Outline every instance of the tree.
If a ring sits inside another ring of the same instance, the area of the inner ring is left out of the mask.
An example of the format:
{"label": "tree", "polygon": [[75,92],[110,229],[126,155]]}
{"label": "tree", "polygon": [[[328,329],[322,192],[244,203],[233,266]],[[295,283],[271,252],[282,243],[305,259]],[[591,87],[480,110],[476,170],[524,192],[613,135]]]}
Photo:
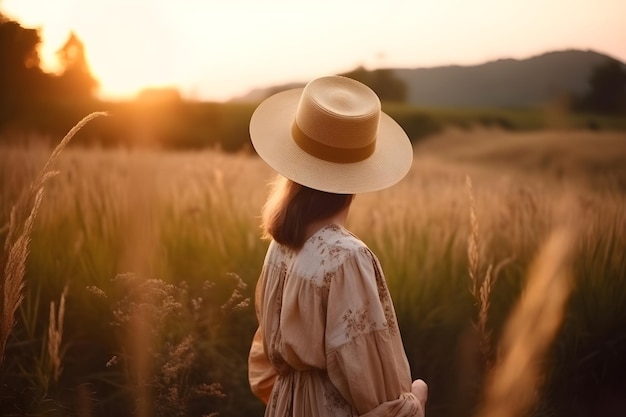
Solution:
{"label": "tree", "polygon": [[16,22],[11,20],[0,14],[0,92],[0,113],[6,116],[7,112],[17,108],[31,101],[40,99],[45,93],[46,75],[39,67],[40,62],[37,48],[41,40],[37,29],[26,29]]}
{"label": "tree", "polygon": [[63,117],[75,117],[70,113],[81,106],[69,106],[65,104],[82,104],[93,97],[97,82],[90,73],[85,54],[84,46],[75,34],[71,34],[67,42],[59,52],[63,70],[60,75],[46,73],[41,69],[38,49],[41,39],[37,29],[24,28],[19,23],[8,18],[0,13],[0,128],[26,128],[49,132],[55,129],[65,132],[68,128]]}
{"label": "tree", "polygon": [[98,85],[97,81],[92,75],[87,60],[83,42],[77,37],[75,33],[71,32],[69,38],[63,46],[57,53],[63,69],[63,71],[57,80],[59,86],[60,92],[65,98],[75,100],[83,100],[93,98],[94,93]]}
{"label": "tree", "polygon": [[605,63],[598,66],[594,69],[589,79],[590,89],[582,98],[579,103],[579,108],[588,111],[605,114],[626,114],[626,70],[624,64],[616,60],[611,59]]}
{"label": "tree", "polygon": [[368,86],[380,97],[381,101],[393,101],[402,102],[406,101],[407,95],[407,88],[404,81],[396,77],[392,69],[378,69],[373,71],[369,71],[361,67],[359,67],[354,70],[342,75],[359,81]]}

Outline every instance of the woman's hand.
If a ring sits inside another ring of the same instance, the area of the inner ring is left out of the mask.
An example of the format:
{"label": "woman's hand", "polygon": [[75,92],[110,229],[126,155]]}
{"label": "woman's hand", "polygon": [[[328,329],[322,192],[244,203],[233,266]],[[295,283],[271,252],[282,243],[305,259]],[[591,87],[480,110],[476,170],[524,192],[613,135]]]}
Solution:
{"label": "woman's hand", "polygon": [[428,388],[426,383],[422,379],[418,379],[412,382],[411,391],[421,404],[423,409],[427,400],[428,394]]}

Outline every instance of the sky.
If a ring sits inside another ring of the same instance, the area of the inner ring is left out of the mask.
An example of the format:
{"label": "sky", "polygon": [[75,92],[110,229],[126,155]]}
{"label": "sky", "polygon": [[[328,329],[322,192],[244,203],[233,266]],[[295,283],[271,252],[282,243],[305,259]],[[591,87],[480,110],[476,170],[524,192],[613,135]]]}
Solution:
{"label": "sky", "polygon": [[45,71],[59,71],[55,53],[73,31],[84,43],[91,70],[100,83],[99,96],[108,99],[130,99],[146,87],[174,87],[189,99],[222,101],[241,96],[251,90],[289,82],[305,82],[315,77],[349,71],[361,65],[367,68],[413,68],[446,65],[474,65],[500,58],[523,59],[549,51],[569,49],[595,50],[626,62],[626,0],[258,0],[0,0],[0,12],[30,28],[39,28],[42,41],[40,52]]}

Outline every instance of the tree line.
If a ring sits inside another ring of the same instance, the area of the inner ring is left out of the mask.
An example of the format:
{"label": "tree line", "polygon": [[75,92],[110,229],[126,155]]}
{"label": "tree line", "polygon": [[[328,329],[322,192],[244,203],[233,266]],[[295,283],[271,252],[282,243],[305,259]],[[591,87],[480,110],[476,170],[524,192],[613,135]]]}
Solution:
{"label": "tree line", "polygon": [[[37,29],[27,28],[0,13],[0,133],[8,127],[32,130],[55,135],[62,132],[89,111],[101,110],[112,103],[101,103],[96,97],[98,82],[92,74],[86,57],[85,46],[76,34],[71,33],[65,43],[57,52],[61,70],[57,73],[49,73],[42,69],[38,48],[42,40]],[[594,70],[590,76],[588,91],[583,95],[569,98],[570,108],[575,111],[612,115],[626,115],[626,70],[624,64],[616,60],[609,60]],[[401,103],[406,102],[408,91],[404,81],[395,76],[392,69],[367,70],[359,67],[352,71],[342,74],[360,81],[371,87],[384,101]],[[175,106],[186,107],[180,100]]]}

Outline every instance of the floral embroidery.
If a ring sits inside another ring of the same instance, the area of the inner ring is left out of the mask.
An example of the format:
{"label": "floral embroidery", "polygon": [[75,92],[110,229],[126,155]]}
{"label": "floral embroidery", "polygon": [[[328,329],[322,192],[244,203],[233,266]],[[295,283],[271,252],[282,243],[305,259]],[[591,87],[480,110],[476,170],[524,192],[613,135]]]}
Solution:
{"label": "floral embroidery", "polygon": [[324,388],[324,393],[326,405],[326,409],[331,416],[352,416],[355,414],[352,409],[352,408],[341,395],[325,373],[321,377]]}
{"label": "floral embroidery", "polygon": [[367,333],[372,330],[376,329],[376,322],[370,319],[369,305],[367,304],[356,311],[349,309],[341,319],[346,323],[346,334],[345,332],[346,339],[351,340],[361,334]]}
{"label": "floral embroidery", "polygon": [[282,356],[280,353],[280,348],[282,337],[281,339],[280,330],[272,341],[270,352],[268,352],[268,358],[270,362],[279,375],[287,375],[292,369]]}
{"label": "floral embroidery", "polygon": [[[270,350],[267,354],[269,361],[279,374],[285,374],[289,372],[290,367],[280,353],[280,349],[282,338],[280,328],[280,322],[278,322],[278,329],[275,330],[275,333],[271,340]],[[278,289],[275,304],[276,317],[280,318],[282,309],[283,298],[283,290],[287,275],[287,266],[286,262],[281,262],[278,267]]]}
{"label": "floral embroidery", "polygon": [[328,290],[332,281],[332,279],[335,275],[335,273],[333,270],[332,272],[326,271],[323,276],[323,281],[322,281],[324,289]]}
{"label": "floral embroidery", "polygon": [[283,261],[278,267],[278,288],[276,300],[275,301],[276,313],[279,318],[281,313],[283,300],[282,300],[284,285],[286,280],[287,272],[287,264]]}
{"label": "floral embroidery", "polygon": [[385,319],[384,326],[388,328],[389,332],[393,335],[400,332],[397,324],[395,312],[390,294],[388,290],[387,284],[383,274],[382,269],[375,255],[367,248],[361,249],[366,252],[372,260],[380,303],[383,308]]}

